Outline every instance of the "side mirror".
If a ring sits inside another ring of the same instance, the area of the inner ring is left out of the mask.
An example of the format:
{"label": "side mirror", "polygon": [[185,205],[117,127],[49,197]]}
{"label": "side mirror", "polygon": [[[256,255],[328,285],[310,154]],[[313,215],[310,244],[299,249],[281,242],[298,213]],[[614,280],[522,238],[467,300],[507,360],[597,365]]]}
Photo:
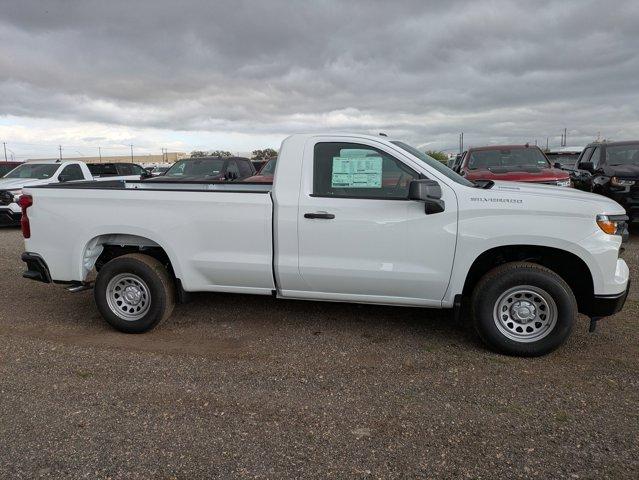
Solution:
{"label": "side mirror", "polygon": [[579,169],[587,171],[591,173],[594,173],[594,164],[591,162],[583,162],[579,164]]}
{"label": "side mirror", "polygon": [[231,171],[228,171],[225,176],[227,180],[235,180],[239,177],[238,176],[235,172]]}
{"label": "side mirror", "polygon": [[140,175],[140,179],[147,179],[152,177],[153,176],[151,172],[147,170],[143,170],[145,171]]}
{"label": "side mirror", "polygon": [[61,174],[58,176],[58,180],[61,184],[62,183],[69,181],[69,177],[67,175]]}
{"label": "side mirror", "polygon": [[553,165],[553,168],[558,169],[562,169],[562,167],[561,163],[557,162],[556,161]]}
{"label": "side mirror", "polygon": [[409,200],[421,201],[425,202],[425,214],[433,214],[443,212],[445,208],[445,202],[441,199],[442,195],[442,191],[440,185],[435,181],[430,179],[412,180],[409,185],[409,192],[408,196]]}

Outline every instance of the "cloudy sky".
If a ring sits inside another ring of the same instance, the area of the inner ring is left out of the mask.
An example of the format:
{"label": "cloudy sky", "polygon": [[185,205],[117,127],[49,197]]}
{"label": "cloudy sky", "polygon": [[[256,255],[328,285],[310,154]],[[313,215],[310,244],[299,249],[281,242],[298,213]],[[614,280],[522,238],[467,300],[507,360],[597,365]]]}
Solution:
{"label": "cloudy sky", "polygon": [[17,157],[55,156],[61,143],[67,156],[96,155],[98,145],[107,153],[126,153],[131,143],[137,152],[225,148],[236,152],[277,145],[288,133],[310,131],[384,132],[429,149],[456,149],[460,130],[465,132],[466,144],[537,141],[557,145],[562,128],[568,127],[570,144],[584,144],[598,136],[623,140],[639,137],[639,1],[554,1],[281,1],[277,0],[145,1],[68,1],[2,0],[0,7],[0,138]]}

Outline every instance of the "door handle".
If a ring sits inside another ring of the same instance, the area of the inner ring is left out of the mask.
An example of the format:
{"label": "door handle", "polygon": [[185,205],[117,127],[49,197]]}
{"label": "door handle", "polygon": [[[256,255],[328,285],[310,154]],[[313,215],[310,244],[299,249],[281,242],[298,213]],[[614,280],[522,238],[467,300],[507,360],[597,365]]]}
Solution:
{"label": "door handle", "polygon": [[336,215],[324,212],[317,212],[315,213],[306,213],[304,214],[304,218],[313,219],[334,219]]}

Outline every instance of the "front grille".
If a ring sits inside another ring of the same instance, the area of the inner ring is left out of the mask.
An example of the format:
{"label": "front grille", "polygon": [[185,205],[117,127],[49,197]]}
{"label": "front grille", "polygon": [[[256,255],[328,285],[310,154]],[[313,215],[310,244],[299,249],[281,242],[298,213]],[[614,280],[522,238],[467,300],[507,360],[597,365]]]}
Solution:
{"label": "front grille", "polygon": [[12,193],[8,191],[0,191],[0,205],[8,205],[12,203],[13,203],[13,199],[14,197]]}

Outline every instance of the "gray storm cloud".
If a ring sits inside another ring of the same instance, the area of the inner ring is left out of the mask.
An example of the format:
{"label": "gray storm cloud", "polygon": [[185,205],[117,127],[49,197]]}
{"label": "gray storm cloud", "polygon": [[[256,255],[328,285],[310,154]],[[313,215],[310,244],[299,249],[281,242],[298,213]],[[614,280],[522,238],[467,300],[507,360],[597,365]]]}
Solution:
{"label": "gray storm cloud", "polygon": [[558,1],[554,2],[458,1],[425,2],[327,1],[217,1],[213,2],[139,1],[132,2],[4,1],[0,4],[0,115],[46,118],[174,130],[280,134],[312,130],[348,130],[387,131],[416,143],[433,142],[437,146],[455,145],[457,133],[463,130],[470,142],[517,141],[556,135],[567,125],[575,142],[586,143],[599,133],[612,139],[639,137],[639,1]]}

